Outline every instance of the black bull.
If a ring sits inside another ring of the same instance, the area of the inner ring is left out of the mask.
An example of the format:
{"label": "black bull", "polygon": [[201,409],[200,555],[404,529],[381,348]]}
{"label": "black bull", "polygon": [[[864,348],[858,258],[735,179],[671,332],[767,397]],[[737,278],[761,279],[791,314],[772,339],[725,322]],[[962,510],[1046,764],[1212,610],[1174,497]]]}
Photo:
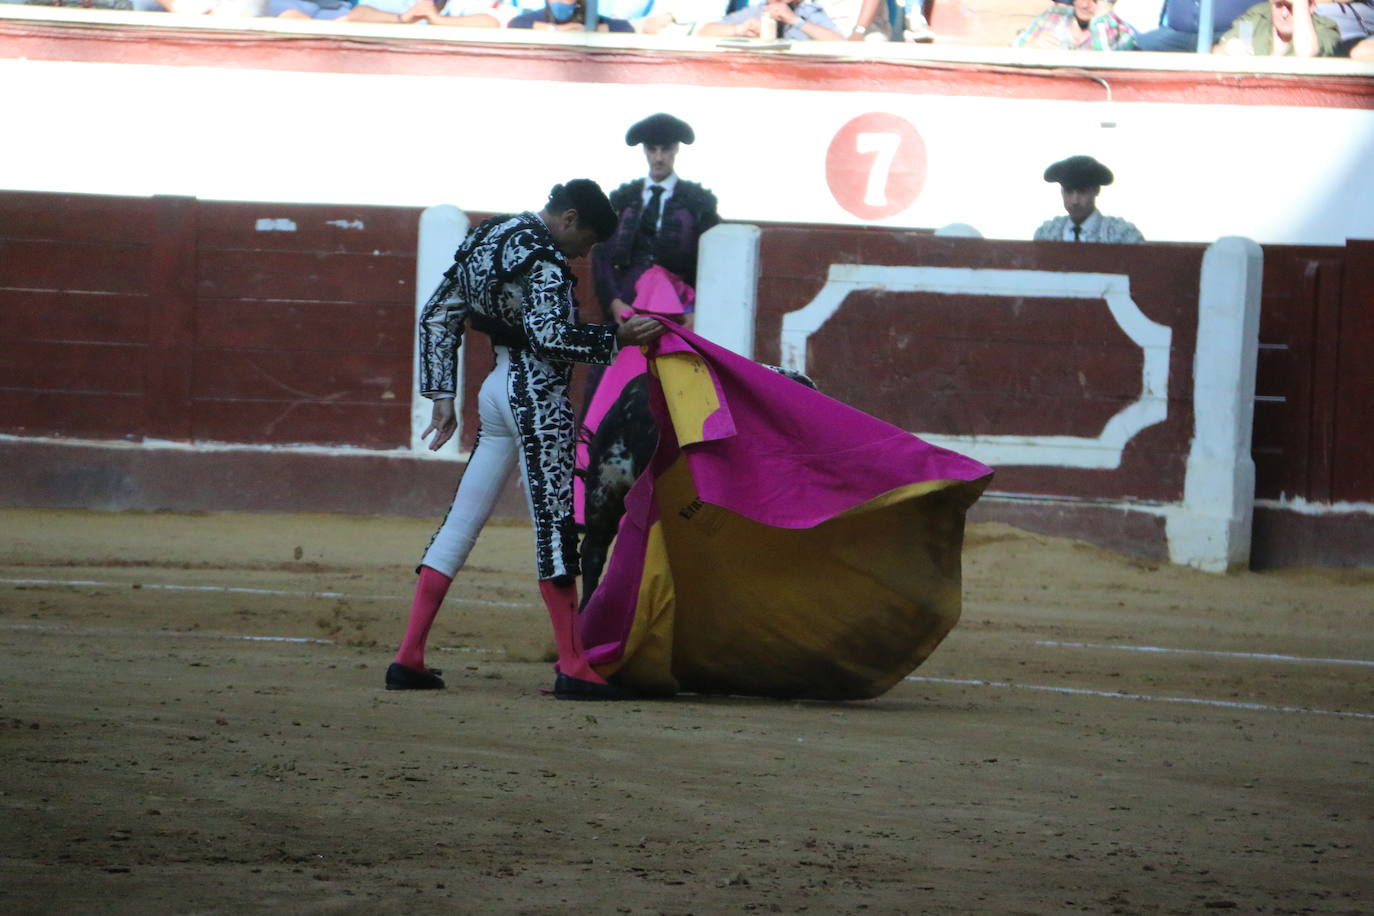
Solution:
{"label": "black bull", "polygon": [[[631,380],[605,415],[589,441],[587,469],[583,472],[585,488],[585,530],[581,546],[582,576],[582,601],[584,605],[600,580],[609,550],[625,510],[624,500],[633,483],[649,464],[658,443],[658,431],[649,403],[647,375],[640,375]],[[773,370],[813,389],[817,387],[808,377],[795,371],[769,366]]]}

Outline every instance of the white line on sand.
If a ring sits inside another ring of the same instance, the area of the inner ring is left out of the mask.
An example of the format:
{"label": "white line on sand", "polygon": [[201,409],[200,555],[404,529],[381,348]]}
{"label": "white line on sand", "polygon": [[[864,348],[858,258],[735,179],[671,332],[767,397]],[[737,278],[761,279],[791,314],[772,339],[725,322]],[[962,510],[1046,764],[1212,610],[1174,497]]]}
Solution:
{"label": "white line on sand", "polygon": [[[212,633],[197,631],[177,631],[128,628],[80,628],[35,624],[0,624],[0,631],[19,631],[53,633],[70,636],[138,636],[200,638],[204,639],[334,645],[335,641],[330,639],[301,637],[229,634]],[[461,646],[452,647],[439,646],[434,648],[441,651],[481,654],[505,654],[506,650]]]}
{"label": "white line on sand", "polygon": [[36,624],[0,624],[0,630],[53,633],[72,636],[133,636],[180,637],[211,639],[333,645],[334,640],[319,638],[223,634],[188,631],[151,630],[131,628],[77,628]]}
{"label": "white line on sand", "polygon": [[[327,591],[289,590],[209,585],[190,585],[77,580],[24,579],[0,578],[0,584],[24,586],[115,587],[121,588],[174,591],[210,592],[275,596],[295,596],[319,598],[342,598],[360,600],[383,600],[408,601],[410,596],[347,593]],[[510,608],[525,607],[528,603],[497,601],[456,596],[450,599],[462,604]]]}
{"label": "white line on sand", "polygon": [[1044,640],[1035,640],[1034,645],[1061,647],[1100,649],[1154,653],[1187,654],[1244,659],[1275,661],[1317,663],[1374,667],[1374,661],[1358,659],[1294,656],[1278,654],[1237,652],[1116,644],[1106,644]]}
{"label": "white line on sand", "polygon": [[1182,697],[1169,697],[1119,692],[1112,692],[1057,686],[1024,684],[996,681],[927,677],[923,676],[907,676],[905,680],[915,682],[1026,690],[1103,698],[1198,705],[1252,711],[1302,713],[1374,720],[1374,714],[1367,713],[1325,710],[1301,707],[1279,706],[1255,703]]}

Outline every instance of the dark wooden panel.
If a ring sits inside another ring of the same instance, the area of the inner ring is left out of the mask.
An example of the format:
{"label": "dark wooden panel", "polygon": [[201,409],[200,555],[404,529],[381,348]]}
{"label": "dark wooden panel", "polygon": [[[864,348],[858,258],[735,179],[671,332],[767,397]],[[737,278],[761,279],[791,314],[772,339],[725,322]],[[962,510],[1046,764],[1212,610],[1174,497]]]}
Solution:
{"label": "dark wooden panel", "polygon": [[5,191],[0,197],[0,237],[78,242],[108,242],[148,244],[155,233],[151,199],[92,195]]}
{"label": "dark wooden panel", "polygon": [[196,399],[263,399],[290,403],[325,402],[348,403],[409,403],[412,362],[410,355],[387,357],[370,354],[324,354],[305,351],[249,351],[197,350],[193,394]]}
{"label": "dark wooden panel", "polygon": [[[141,346],[81,343],[16,342],[0,341],[0,388],[73,393],[143,394],[143,364],[145,348]],[[88,407],[73,401],[66,405],[67,412],[84,412]]]}
{"label": "dark wooden panel", "polygon": [[148,249],[144,245],[112,243],[84,243],[5,239],[0,239],[0,289],[20,289],[105,292],[129,294],[144,294],[148,287]]}
{"label": "dark wooden panel", "polygon": [[1266,246],[1261,307],[1261,345],[1256,388],[1257,397],[1284,399],[1257,403],[1253,435],[1257,475],[1256,495],[1262,498],[1297,497],[1323,502],[1331,498],[1336,399],[1340,362],[1342,278],[1345,270],[1344,249],[1300,246]]}
{"label": "dark wooden panel", "polygon": [[[1058,345],[999,340],[955,341],[929,338],[916,342],[888,339],[865,341],[861,333],[840,341],[823,331],[811,339],[823,355],[808,362],[808,369],[837,389],[842,385],[867,393],[869,402],[880,404],[942,393],[963,392],[993,395],[1018,391],[1073,401],[1098,397],[1134,399],[1140,394],[1143,357],[1140,351],[1081,345]],[[861,374],[853,370],[861,365],[868,371]]]}
{"label": "dark wooden panel", "polygon": [[[383,207],[350,205],[232,202],[206,201],[201,204],[199,241],[202,248],[288,251],[347,252],[370,255],[375,251],[414,258],[418,236],[419,208]],[[295,228],[285,231],[277,227],[287,220]]]}
{"label": "dark wooden panel", "polygon": [[1254,407],[1254,427],[1252,437],[1253,447],[1256,453],[1263,448],[1282,454],[1288,452],[1291,444],[1284,434],[1284,422],[1291,411],[1287,403],[1271,401],[1257,401]]}
{"label": "dark wooden panel", "polygon": [[1037,466],[996,466],[995,490],[1002,492],[1066,495],[1077,499],[1136,500],[1171,502],[1181,499],[1186,468],[1186,454],[1173,450],[1158,451],[1133,445],[1120,469],[1085,469]]}
{"label": "dark wooden panel", "polygon": [[1312,262],[1324,260],[1338,264],[1345,259],[1345,249],[1340,247],[1273,245],[1263,247],[1264,263],[1263,267],[1260,336],[1261,343],[1283,343],[1296,345],[1309,340],[1312,332],[1310,312],[1302,307],[1302,303],[1311,293],[1303,290],[1313,282],[1309,267]]}
{"label": "dark wooden panel", "polygon": [[[1304,494],[1308,499],[1319,502],[1331,502],[1333,494],[1336,427],[1336,415],[1341,394],[1342,306],[1341,300],[1343,264],[1341,260],[1313,259],[1307,265],[1304,285],[1311,288],[1313,324],[1311,385],[1306,489]],[[1301,413],[1295,411],[1294,421]]]}
{"label": "dark wooden panel", "polygon": [[410,439],[410,407],[408,399],[402,403],[376,404],[225,400],[221,399],[196,399],[192,406],[194,434],[197,441],[251,444],[305,444],[385,449],[408,447]]}
{"label": "dark wooden panel", "polygon": [[[1284,449],[1280,448],[1265,448],[1257,447],[1252,450],[1252,460],[1254,461],[1256,477],[1256,498],[1277,498],[1277,494],[1283,494],[1282,485],[1286,473]],[[1265,493],[1275,493],[1275,497],[1261,497]]]}
{"label": "dark wooden panel", "polygon": [[812,278],[823,283],[831,264],[865,263],[893,266],[960,267],[986,269],[1129,274],[1133,296],[1144,312],[1154,320],[1168,324],[1196,308],[1197,280],[1205,245],[1048,245],[1044,243],[945,238],[895,230],[872,230],[860,236],[831,229],[766,227],[761,240],[760,257],[763,277]]}
{"label": "dark wooden panel", "polygon": [[0,387],[0,430],[9,435],[140,440],[144,409],[142,396],[134,394],[115,394],[100,392],[84,392],[78,396],[62,391],[18,390]]}
{"label": "dark wooden panel", "polygon": [[1298,354],[1292,349],[1283,345],[1261,345],[1257,357],[1256,397],[1288,397],[1288,393],[1294,390],[1294,376],[1298,369],[1296,365]]}
{"label": "dark wooden panel", "polygon": [[288,299],[322,301],[414,303],[414,255],[384,255],[281,251],[227,251],[203,249],[200,253],[198,294],[201,298],[224,299]]}
{"label": "dark wooden panel", "polygon": [[277,349],[334,352],[409,354],[414,350],[415,310],[412,304],[392,304],[263,300],[202,300],[198,305],[196,322],[199,346],[207,348],[238,349]]}
{"label": "dark wooden panel", "polygon": [[947,435],[1022,436],[1060,436],[1097,437],[1110,419],[1131,402],[1124,399],[1090,398],[1074,399],[1009,390],[1001,392],[974,392],[953,388],[914,387],[908,400],[904,404],[888,399],[880,404],[870,402],[865,389],[841,385],[833,394],[836,399],[908,431]]}
{"label": "dark wooden panel", "polygon": [[195,287],[197,252],[196,245],[198,205],[194,198],[161,197],[156,199],[157,234],[150,253],[150,323],[149,344],[144,371],[147,394],[147,416],[145,434],[159,439],[187,441],[191,438],[190,400],[193,372],[193,350],[195,335]]}
{"label": "dark wooden panel", "polygon": [[1333,403],[1332,500],[1374,502],[1374,464],[1370,455],[1371,427],[1374,423],[1374,240],[1349,240],[1347,250],[1339,319],[1339,376]]}
{"label": "dark wooden panel", "polygon": [[0,290],[0,325],[6,338],[12,340],[123,343],[141,343],[146,341],[148,298],[142,296],[101,294],[97,293]]}

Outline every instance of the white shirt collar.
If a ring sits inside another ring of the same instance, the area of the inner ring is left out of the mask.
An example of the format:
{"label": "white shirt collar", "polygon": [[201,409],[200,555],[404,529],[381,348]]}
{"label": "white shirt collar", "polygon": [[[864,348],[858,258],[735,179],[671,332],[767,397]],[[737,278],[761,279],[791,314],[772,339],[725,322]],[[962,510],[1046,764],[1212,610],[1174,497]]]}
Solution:
{"label": "white shirt collar", "polygon": [[[1080,239],[1086,239],[1096,232],[1100,219],[1099,211],[1095,210],[1080,225]],[[1065,222],[1063,237],[1064,241],[1074,241],[1074,223],[1071,217]]]}
{"label": "white shirt collar", "polygon": [[652,178],[646,178],[643,193],[643,199],[646,205],[651,195],[651,188],[655,183],[663,187],[664,191],[662,197],[665,201],[673,195],[678,179],[675,171],[662,181],[654,182]]}

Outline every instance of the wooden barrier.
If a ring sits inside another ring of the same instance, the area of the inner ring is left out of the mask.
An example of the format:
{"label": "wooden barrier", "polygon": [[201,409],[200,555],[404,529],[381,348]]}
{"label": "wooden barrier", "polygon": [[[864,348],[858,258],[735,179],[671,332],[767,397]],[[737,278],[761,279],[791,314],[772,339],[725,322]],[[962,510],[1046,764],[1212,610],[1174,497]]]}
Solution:
{"label": "wooden barrier", "polygon": [[[989,241],[891,229],[723,225],[703,247],[699,326],[708,336],[766,361],[805,367],[828,393],[933,440],[989,460],[999,474],[979,513],[1041,530],[1077,536],[1140,556],[1228,567],[1253,529],[1251,563],[1374,563],[1374,481],[1366,461],[1374,333],[1362,304],[1374,298],[1374,243],[1353,241],[1345,248],[1267,248],[1258,369],[1246,369],[1244,349],[1227,352],[1234,315],[1221,324],[1220,350],[1199,345],[1199,320],[1245,304],[1225,290],[1205,305],[1207,258],[1246,257],[1245,249],[1188,245],[1095,246]],[[465,399],[462,434],[449,455],[430,456],[418,439],[429,405],[413,393],[414,317],[463,229],[455,209],[432,254],[416,258],[421,211],[413,209],[10,193],[0,194],[0,457],[0,502],[17,505],[440,513],[477,431],[473,398]],[[473,388],[491,365],[488,347],[465,348],[464,385]],[[1255,380],[1253,485],[1246,485],[1250,430],[1245,375]],[[579,266],[584,319],[597,313],[585,264]],[[1199,386],[1197,367],[1235,376]],[[502,511],[520,513],[519,497],[509,497]]]}

